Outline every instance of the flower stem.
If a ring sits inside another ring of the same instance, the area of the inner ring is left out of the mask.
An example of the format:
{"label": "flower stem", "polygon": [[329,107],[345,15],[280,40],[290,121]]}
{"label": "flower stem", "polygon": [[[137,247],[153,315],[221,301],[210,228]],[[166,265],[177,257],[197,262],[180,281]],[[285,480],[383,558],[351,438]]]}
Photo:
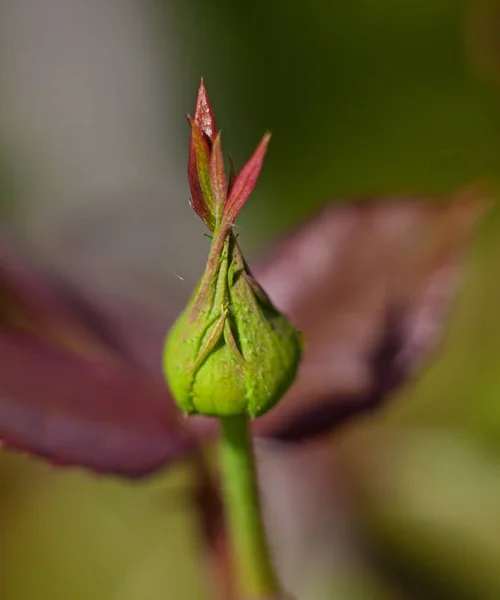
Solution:
{"label": "flower stem", "polygon": [[262,520],[252,443],[249,431],[249,420],[246,415],[221,418],[222,429],[220,447],[224,495],[227,519],[237,585],[241,597],[254,600],[278,596],[279,584],[271,562],[268,544]]}

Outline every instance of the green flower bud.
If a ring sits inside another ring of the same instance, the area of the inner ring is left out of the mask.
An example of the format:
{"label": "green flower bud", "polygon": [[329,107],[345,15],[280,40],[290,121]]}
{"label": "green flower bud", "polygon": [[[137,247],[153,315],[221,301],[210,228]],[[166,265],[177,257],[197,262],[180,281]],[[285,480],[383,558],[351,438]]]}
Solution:
{"label": "green flower bud", "polygon": [[181,314],[168,336],[164,356],[164,370],[175,399],[185,413],[221,417],[245,414],[256,417],[265,413],[275,405],[294,380],[300,359],[301,351],[299,336],[289,321],[274,307],[265,293],[248,271],[234,234],[230,231],[214,239],[206,270],[185,311]]}
{"label": "green flower bud", "polygon": [[205,87],[202,80],[198,93],[194,118],[188,117],[191,133],[188,169],[192,208],[213,233],[212,244],[205,272],[189,303],[172,328],[167,338],[164,355],[164,371],[175,400],[185,413],[222,417],[247,414],[254,417],[264,414],[276,404],[295,378],[301,353],[298,335],[291,323],[276,310],[263,290],[250,274],[232,230],[235,219],[250,195],[257,181],[271,136],[265,135],[237,176],[232,166],[229,186],[226,181],[221,142]]}

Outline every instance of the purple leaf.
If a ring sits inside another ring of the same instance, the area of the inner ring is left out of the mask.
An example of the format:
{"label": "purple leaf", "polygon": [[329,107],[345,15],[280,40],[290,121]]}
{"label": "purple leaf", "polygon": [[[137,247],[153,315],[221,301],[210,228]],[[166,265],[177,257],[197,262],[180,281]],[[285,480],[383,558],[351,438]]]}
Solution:
{"label": "purple leaf", "polygon": [[485,212],[485,202],[467,194],[450,204],[438,203],[423,197],[388,198],[377,202],[334,204],[284,239],[257,274],[259,280],[277,307],[284,312],[305,335],[306,345],[298,379],[276,409],[255,423],[255,432],[290,440],[303,439],[329,431],[353,416],[381,405],[390,393],[416,372],[441,341],[451,303],[459,287],[464,251],[479,218]]}
{"label": "purple leaf", "polygon": [[3,444],[44,457],[57,464],[80,465],[99,472],[133,476],[145,475],[176,459],[190,448],[191,439],[178,421],[177,414],[164,387],[118,362],[92,360],[58,350],[32,336],[2,331],[0,335],[0,438]]}
{"label": "purple leaf", "polygon": [[94,309],[85,298],[64,282],[58,282],[28,266],[6,241],[1,241],[0,286],[0,439],[4,445],[42,456],[57,464],[81,465],[97,471],[130,476],[140,476],[169,463],[191,448],[193,439],[178,420],[178,413],[160,376],[159,365],[155,374],[125,344],[129,336],[112,317]]}
{"label": "purple leaf", "polygon": [[[109,354],[134,363],[136,366],[151,370],[149,365],[138,355],[133,346],[139,345],[145,335],[151,340],[151,328],[158,329],[158,323],[151,325],[147,314],[138,315],[132,307],[127,307],[126,313],[127,323],[123,323],[122,310],[103,310],[68,282],[26,258],[28,254],[22,250],[11,240],[6,232],[2,229],[0,240],[0,326],[4,328],[19,328],[24,331],[28,330],[70,349],[84,351],[91,355],[96,354]],[[131,343],[130,337],[136,338]]]}
{"label": "purple leaf", "polygon": [[[431,351],[440,343],[451,300],[458,289],[461,261],[467,243],[485,204],[472,198],[441,206],[423,198],[386,199],[375,204],[334,204],[283,240],[257,275],[276,306],[289,315],[306,336],[305,356],[297,381],[277,409],[255,423],[255,432],[288,440],[304,439],[328,431],[360,412],[375,408],[410,375],[414,374]],[[86,466],[97,471],[138,477],[162,466],[189,450],[194,438],[178,420],[177,411],[155,367],[149,371],[137,357],[133,359],[121,348],[125,335],[116,335],[116,323],[110,314],[96,311],[81,294],[29,269],[4,244],[0,248],[0,438],[8,446],[34,453],[58,463]],[[203,435],[214,433],[213,424],[193,419],[189,429]],[[160,336],[167,323],[157,326]],[[148,321],[144,314],[137,322]]]}

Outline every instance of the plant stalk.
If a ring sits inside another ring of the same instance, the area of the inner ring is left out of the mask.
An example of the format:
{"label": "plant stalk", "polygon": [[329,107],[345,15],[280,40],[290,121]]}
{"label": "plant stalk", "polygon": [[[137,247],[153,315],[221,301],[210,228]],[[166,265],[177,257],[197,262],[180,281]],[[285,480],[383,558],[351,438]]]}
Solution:
{"label": "plant stalk", "polygon": [[249,430],[249,418],[244,415],[221,418],[221,432],[220,453],[226,516],[237,586],[240,596],[246,600],[256,600],[273,598],[279,595],[279,583],[273,567],[262,519],[252,442]]}

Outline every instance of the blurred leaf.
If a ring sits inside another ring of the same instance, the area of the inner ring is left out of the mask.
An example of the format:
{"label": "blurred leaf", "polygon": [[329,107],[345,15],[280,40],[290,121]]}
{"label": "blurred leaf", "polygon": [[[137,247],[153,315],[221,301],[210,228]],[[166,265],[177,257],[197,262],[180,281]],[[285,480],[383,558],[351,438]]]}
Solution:
{"label": "blurred leaf", "polygon": [[51,279],[31,269],[3,243],[0,268],[0,438],[4,444],[43,456],[59,464],[81,465],[98,471],[133,476],[143,475],[161,467],[186,452],[191,446],[191,437],[179,422],[178,414],[162,381],[150,374],[131,358],[108,328],[106,317],[85,304],[84,297],[73,303],[77,296],[76,292],[60,294],[57,286],[51,284]]}
{"label": "blurred leaf", "polygon": [[[299,377],[280,407],[256,423],[254,431],[290,440],[307,438],[330,430],[355,415],[374,408],[420,366],[427,353],[438,345],[448,307],[458,285],[457,270],[463,247],[484,207],[483,201],[467,194],[450,205],[434,204],[419,198],[391,199],[370,205],[353,203],[329,208],[290,236],[277,248],[261,271],[261,281],[275,303],[306,334],[307,346]],[[162,383],[117,351],[101,333],[109,322],[101,315],[102,326],[97,333],[79,317],[93,312],[83,301],[74,305],[63,302],[72,296],[61,297],[41,278],[20,268],[12,258],[2,271],[4,305],[9,300],[17,312],[13,328],[7,311],[0,340],[1,437],[5,442],[62,463],[79,464],[101,471],[133,475],[149,472],[181,454],[187,449],[189,436],[177,422],[177,413]]]}
{"label": "blurred leaf", "polygon": [[434,202],[422,197],[387,198],[370,204],[348,203],[328,208],[289,236],[279,245],[257,275],[277,307],[284,312],[305,335],[306,345],[298,379],[279,407],[256,423],[255,430],[290,440],[301,439],[326,432],[361,412],[375,408],[396,388],[416,372],[441,340],[451,304],[461,281],[461,265],[467,245],[478,219],[484,214],[486,204],[478,194],[465,193],[450,203]]}

